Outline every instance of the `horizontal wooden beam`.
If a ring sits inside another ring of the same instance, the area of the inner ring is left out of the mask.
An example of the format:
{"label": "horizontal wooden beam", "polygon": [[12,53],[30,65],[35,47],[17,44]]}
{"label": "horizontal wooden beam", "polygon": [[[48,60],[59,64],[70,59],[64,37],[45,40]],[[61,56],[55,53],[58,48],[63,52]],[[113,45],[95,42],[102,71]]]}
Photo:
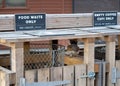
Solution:
{"label": "horizontal wooden beam", "polygon": [[[45,15],[47,16],[46,20],[47,24],[46,26],[48,29],[52,28],[56,29],[54,28],[63,28],[78,27],[88,27],[93,26],[93,22],[92,15],[94,14],[90,13],[81,13],[79,14],[49,14]],[[6,31],[15,30],[14,15],[0,15],[0,24],[1,28],[0,26],[0,31]],[[120,24],[120,13],[118,13],[118,24]]]}

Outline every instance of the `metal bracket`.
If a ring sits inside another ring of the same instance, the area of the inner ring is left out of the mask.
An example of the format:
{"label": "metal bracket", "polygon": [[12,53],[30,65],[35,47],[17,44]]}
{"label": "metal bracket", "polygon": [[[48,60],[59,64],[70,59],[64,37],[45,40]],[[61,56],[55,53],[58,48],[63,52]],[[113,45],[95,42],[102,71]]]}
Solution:
{"label": "metal bracket", "polygon": [[113,67],[115,68],[112,68],[112,80],[111,80],[114,85],[117,81],[117,79],[120,79],[120,72],[116,69],[118,68]]}
{"label": "metal bracket", "polygon": [[95,79],[95,72],[88,72],[88,74],[86,75],[79,76],[82,78],[84,78]]}

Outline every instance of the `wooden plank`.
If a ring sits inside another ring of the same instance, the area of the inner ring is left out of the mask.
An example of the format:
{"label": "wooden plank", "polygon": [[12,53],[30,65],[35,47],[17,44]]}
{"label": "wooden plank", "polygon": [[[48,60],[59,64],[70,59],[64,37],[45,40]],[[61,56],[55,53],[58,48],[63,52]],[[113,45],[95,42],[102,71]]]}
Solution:
{"label": "wooden plank", "polygon": [[[47,28],[61,28],[76,27],[87,27],[91,26],[89,27],[93,26],[92,21],[93,21],[92,16],[94,14],[90,13],[81,13],[77,14],[49,14],[45,15],[47,16],[46,20],[47,18],[46,22],[47,20]],[[0,15],[0,22],[1,28],[0,26],[0,31],[15,30],[14,25],[15,27],[14,22],[14,15]],[[120,14],[118,11],[118,24],[120,24]]]}
{"label": "wooden plank", "polygon": [[67,80],[71,81],[71,83],[66,85],[62,85],[65,86],[74,86],[74,66],[64,66],[63,69],[63,80]]}
{"label": "wooden plank", "polygon": [[50,80],[53,81],[61,81],[62,79],[62,74],[63,76],[62,71],[62,67],[52,67],[50,70],[50,75],[51,73]]}
{"label": "wooden plank", "polygon": [[[120,71],[120,60],[116,60],[116,65],[117,71]],[[120,86],[120,79],[117,79],[117,82],[115,86]]]}
{"label": "wooden plank", "polygon": [[115,26],[117,25],[114,26],[113,24],[112,26],[108,26],[108,28],[113,29],[115,29],[120,30],[120,25]]}
{"label": "wooden plank", "polygon": [[16,82],[16,73],[13,73],[9,74],[10,85],[11,84],[15,84]]}
{"label": "wooden plank", "polygon": [[[92,14],[91,13],[87,13],[85,14],[49,14],[45,15],[48,17],[46,19],[47,23],[46,24],[47,28],[56,28],[71,27],[78,27],[82,26],[80,27],[85,26],[92,26]],[[2,25],[2,27],[0,27],[1,32],[2,31],[9,30],[15,30],[14,25],[15,27],[14,22],[14,15],[3,15],[5,16],[1,15],[0,18],[0,25]]]}
{"label": "wooden plank", "polygon": [[23,77],[24,73],[24,58],[23,51],[24,53],[23,47],[23,43],[19,42],[20,43],[11,43],[11,70],[14,72],[16,72],[16,85],[19,86],[20,84],[20,78]]}
{"label": "wooden plank", "polygon": [[67,35],[69,36],[51,36],[47,37],[49,36],[42,37],[38,37],[34,36],[25,37],[15,38],[17,37],[12,38],[8,37],[10,38],[1,38],[0,41],[1,43],[12,42],[21,42],[34,41],[45,41],[54,40],[59,39],[57,40],[64,39],[69,39],[82,38],[96,37],[99,37],[101,35],[96,33],[95,34],[93,33],[89,34],[79,34],[72,36]]}
{"label": "wooden plank", "polygon": [[87,30],[94,33],[100,33],[104,36],[105,35],[109,35],[113,34],[111,35],[115,34],[118,35],[116,34],[120,34],[120,30],[113,29],[103,28],[105,29],[101,29],[91,30]]}
{"label": "wooden plank", "polygon": [[37,77],[37,70],[28,70],[26,71],[25,72],[25,78],[27,82],[35,82],[37,79],[36,75]]}
{"label": "wooden plank", "polygon": [[[94,56],[94,44],[95,46],[94,41],[95,41],[94,38],[88,38],[84,39],[84,46],[85,44],[84,49],[84,63],[87,64],[87,73],[92,72],[94,72],[94,59],[95,61]],[[94,86],[94,79],[91,79],[91,81],[88,77],[87,80],[87,86]]]}
{"label": "wooden plank", "polygon": [[8,74],[9,78],[9,83],[11,84],[15,84],[16,79],[15,78],[16,75],[15,72],[12,71],[0,66],[0,72],[1,70],[4,74]]}
{"label": "wooden plank", "polygon": [[[34,32],[28,33],[26,33],[30,35],[25,35],[24,33],[23,35],[16,37],[18,36],[11,36],[11,35],[8,37],[9,36],[5,37],[7,36],[3,37],[5,36],[1,36],[0,42],[4,44],[4,43],[11,42],[20,42],[35,41],[39,41],[50,40],[54,40],[58,39],[56,40],[63,39],[68,39],[83,38],[95,37],[99,37],[102,35],[98,33],[93,33],[85,31],[82,31],[83,32],[81,35],[80,31],[81,32],[79,29],[77,32],[78,33],[72,33],[72,29],[70,33],[69,31],[68,34],[63,34],[62,36],[62,34],[55,36],[57,35],[55,35],[51,33],[55,33],[54,30],[49,30],[45,31],[46,34],[44,35],[43,33],[39,33],[42,31],[37,32],[33,34],[32,33]],[[61,31],[60,29],[55,32],[58,33],[59,32],[60,33],[64,32],[64,33],[67,31]],[[16,32],[11,32],[14,34],[12,35],[16,34]],[[6,33],[4,33],[4,35],[9,35]],[[48,36],[47,34],[48,32],[49,34]]]}
{"label": "wooden plank", "polygon": [[52,14],[49,15],[48,13],[47,18],[47,27],[50,28],[56,28],[71,27],[81,27],[88,26],[92,26],[92,13],[88,13],[84,14],[80,13],[82,14],[61,14],[63,15],[59,14],[54,14],[50,15]]}
{"label": "wooden plank", "polygon": [[1,71],[5,72],[9,74],[12,73],[16,73],[12,71],[1,66],[0,67],[0,71]]}
{"label": "wooden plank", "polygon": [[0,71],[0,86],[9,86],[10,85],[9,74],[5,73],[4,71]]}
{"label": "wooden plank", "polygon": [[115,36],[107,36],[109,37],[105,37],[106,45],[106,59],[105,57],[106,60],[109,64],[109,70],[110,70],[107,78],[107,82],[106,80],[108,86],[115,86],[115,85],[111,83],[112,71],[111,71],[114,66],[115,68],[115,44],[116,46],[115,41]]}
{"label": "wooden plank", "polygon": [[42,68],[38,70],[38,82],[46,82],[50,81],[50,77],[48,76],[50,76],[50,72],[49,68]]}
{"label": "wooden plank", "polygon": [[[75,86],[86,86],[87,85],[86,80],[86,78],[82,78],[80,77],[86,75],[86,65],[85,64],[81,64],[79,65],[75,65]],[[91,86],[92,86],[92,85],[91,84]]]}
{"label": "wooden plank", "polygon": [[[15,27],[14,22],[14,17],[10,18],[9,18],[5,16],[3,17],[5,18],[1,18],[0,16],[0,27],[1,25],[0,30],[2,30],[3,31],[15,29],[14,25]],[[9,17],[11,17],[10,15]]]}

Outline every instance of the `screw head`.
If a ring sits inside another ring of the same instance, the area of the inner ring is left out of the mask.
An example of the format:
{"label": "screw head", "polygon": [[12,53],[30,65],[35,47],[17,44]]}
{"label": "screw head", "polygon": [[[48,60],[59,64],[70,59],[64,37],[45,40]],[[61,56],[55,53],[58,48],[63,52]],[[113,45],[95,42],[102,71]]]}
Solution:
{"label": "screw head", "polygon": [[95,72],[89,72],[88,75],[89,78],[91,79],[95,77]]}

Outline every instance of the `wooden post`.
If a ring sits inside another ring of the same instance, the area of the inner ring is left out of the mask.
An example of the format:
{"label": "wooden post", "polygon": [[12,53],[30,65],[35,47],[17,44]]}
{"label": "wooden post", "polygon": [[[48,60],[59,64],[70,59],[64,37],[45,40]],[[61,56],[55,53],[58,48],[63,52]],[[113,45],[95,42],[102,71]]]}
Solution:
{"label": "wooden post", "polygon": [[114,83],[113,85],[111,81],[112,73],[112,68],[115,67],[115,36],[107,36],[106,38],[105,36],[106,44],[106,61],[109,62],[109,73],[107,79],[108,77],[108,81],[105,82],[107,82],[107,86],[114,86]]}
{"label": "wooden post", "polygon": [[23,76],[24,70],[24,57],[23,53],[24,51],[23,47],[23,43],[12,43],[11,46],[11,67],[13,72],[16,72],[16,86],[19,86],[20,84],[20,78],[24,77]]}
{"label": "wooden post", "polygon": [[[92,72],[94,72],[94,38],[87,38],[85,39],[84,40],[84,47],[85,45],[84,50],[84,63],[87,64],[87,73]],[[87,86],[94,86],[94,79],[91,79],[87,78]]]}

